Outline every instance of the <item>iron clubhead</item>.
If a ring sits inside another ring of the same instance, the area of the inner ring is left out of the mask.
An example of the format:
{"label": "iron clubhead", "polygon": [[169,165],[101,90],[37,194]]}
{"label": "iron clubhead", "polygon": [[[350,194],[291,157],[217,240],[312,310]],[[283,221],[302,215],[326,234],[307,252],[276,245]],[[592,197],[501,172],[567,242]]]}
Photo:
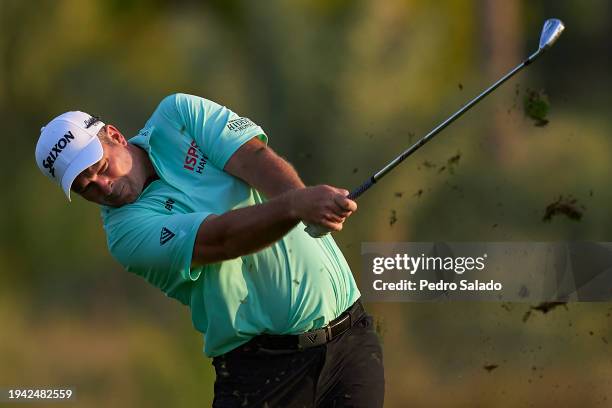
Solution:
{"label": "iron clubhead", "polygon": [[539,44],[539,49],[544,50],[550,48],[556,41],[559,37],[563,31],[565,27],[562,21],[558,19],[549,19],[545,21],[542,31]]}

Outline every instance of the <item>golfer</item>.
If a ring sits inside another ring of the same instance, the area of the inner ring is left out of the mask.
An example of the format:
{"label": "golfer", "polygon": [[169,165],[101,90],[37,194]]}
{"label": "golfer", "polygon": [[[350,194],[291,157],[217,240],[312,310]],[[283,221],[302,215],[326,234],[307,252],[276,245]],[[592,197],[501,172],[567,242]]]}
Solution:
{"label": "golfer", "polygon": [[383,407],[384,381],[381,347],[370,316],[365,313],[352,273],[339,248],[329,234],[315,239],[304,232],[304,225],[315,225],[331,231],[340,231],[345,220],[358,208],[355,202],[347,198],[348,191],[325,185],[306,188],[293,167],[267,147],[267,136],[259,126],[227,108],[203,98],[185,94],[174,94],[163,99],[140,132],[128,141],[118,128],[81,111],[66,112],[42,127],[35,154],[40,171],[60,186],[70,201],[71,191],[100,206],[109,251],[127,270],[139,276],[190,308],[194,327],[204,335],[204,352],[212,358],[216,373],[214,407]]}

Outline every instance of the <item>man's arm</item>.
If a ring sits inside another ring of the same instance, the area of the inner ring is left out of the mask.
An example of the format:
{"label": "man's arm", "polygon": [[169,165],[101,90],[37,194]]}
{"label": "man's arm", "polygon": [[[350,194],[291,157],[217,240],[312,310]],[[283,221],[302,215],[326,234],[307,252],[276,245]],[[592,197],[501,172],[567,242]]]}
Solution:
{"label": "man's arm", "polygon": [[295,170],[290,164],[279,156],[263,142],[257,138],[253,138],[240,147],[231,157],[224,167],[224,171],[232,175],[241,179],[262,193],[268,198],[272,198],[287,191],[298,188],[305,188],[304,184]]}
{"label": "man's arm", "polygon": [[[276,197],[280,194],[296,189],[305,188],[304,184],[293,167],[264,143],[257,138],[253,138],[240,147],[230,158],[224,168],[225,171],[241,179],[270,198]],[[327,218],[336,222],[342,222],[352,213],[346,210],[344,205],[338,205],[330,206],[331,212]],[[348,191],[343,190],[344,196],[348,196]]]}
{"label": "man's arm", "polygon": [[230,211],[219,216],[209,216],[201,224],[196,237],[192,259],[193,265],[213,263],[255,252],[268,246],[280,239],[301,220],[307,223],[321,225],[332,231],[340,231],[345,218],[335,215],[337,207],[349,215],[358,208],[355,202],[346,198],[348,191],[328,186],[318,186],[291,190],[281,194],[264,203]]}
{"label": "man's arm", "polygon": [[347,198],[348,191],[324,185],[306,188],[294,168],[257,138],[253,138],[238,149],[226,163],[223,170],[241,179],[265,195],[270,200],[264,203],[227,212],[219,216],[210,216],[200,226],[194,247],[193,262],[197,264],[212,263],[234,258],[261,250],[280,239],[300,221],[309,224],[319,225],[331,231],[341,231],[344,220],[358,208],[355,202]]}

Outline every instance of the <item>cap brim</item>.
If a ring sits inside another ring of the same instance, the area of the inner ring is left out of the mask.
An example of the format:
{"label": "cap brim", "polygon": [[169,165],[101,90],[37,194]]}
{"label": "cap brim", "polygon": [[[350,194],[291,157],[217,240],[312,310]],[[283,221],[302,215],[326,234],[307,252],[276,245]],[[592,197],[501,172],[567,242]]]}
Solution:
{"label": "cap brim", "polygon": [[94,137],[81,151],[69,166],[62,177],[61,187],[70,202],[71,200],[70,194],[71,190],[71,187],[76,177],[83,171],[103,158],[103,147],[98,137]]}

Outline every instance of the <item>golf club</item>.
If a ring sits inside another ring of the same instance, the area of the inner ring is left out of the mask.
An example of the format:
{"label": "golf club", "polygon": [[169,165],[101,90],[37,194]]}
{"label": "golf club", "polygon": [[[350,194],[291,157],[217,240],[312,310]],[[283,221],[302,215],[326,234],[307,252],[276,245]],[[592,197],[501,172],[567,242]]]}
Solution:
{"label": "golf club", "polygon": [[[441,131],[471,108],[481,100],[522,69],[530,64],[555,43],[565,28],[563,23],[558,19],[548,19],[545,22],[541,33],[538,50],[531,55],[521,63],[492,85],[465,105],[409,148],[402,153],[373,175],[360,186],[349,194],[348,198],[355,200],[409,156],[416,151]],[[324,228],[313,225],[309,225],[304,229],[313,237],[317,238],[329,233]]]}

